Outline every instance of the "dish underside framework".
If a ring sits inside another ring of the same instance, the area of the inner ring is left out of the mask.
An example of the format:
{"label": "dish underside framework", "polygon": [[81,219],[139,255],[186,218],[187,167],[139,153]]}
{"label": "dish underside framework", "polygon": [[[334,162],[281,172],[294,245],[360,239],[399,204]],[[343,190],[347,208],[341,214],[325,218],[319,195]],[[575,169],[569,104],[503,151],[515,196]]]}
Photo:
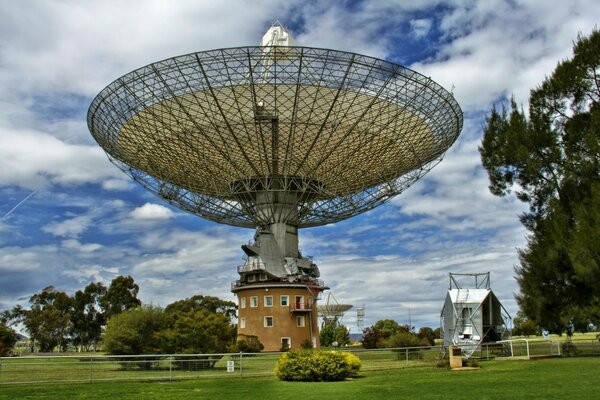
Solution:
{"label": "dish underside framework", "polygon": [[306,47],[255,46],[212,50],[175,57],[151,64],[127,74],[110,84],[94,100],[88,112],[88,125],[94,137],[117,166],[148,189],[181,209],[220,223],[253,228],[281,224],[294,229],[327,224],[348,218],[371,209],[400,193],[436,165],[461,131],[463,119],[461,109],[451,94],[429,78],[397,64],[348,52]]}

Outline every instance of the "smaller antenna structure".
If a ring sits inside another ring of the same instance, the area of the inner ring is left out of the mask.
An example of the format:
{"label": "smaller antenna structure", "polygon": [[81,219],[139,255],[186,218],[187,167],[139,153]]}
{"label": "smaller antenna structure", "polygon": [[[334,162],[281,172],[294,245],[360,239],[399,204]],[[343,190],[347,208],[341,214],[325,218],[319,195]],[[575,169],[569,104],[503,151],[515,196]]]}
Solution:
{"label": "smaller antenna structure", "polygon": [[[511,332],[511,318],[507,311],[491,289],[489,272],[485,273],[471,273],[465,274],[449,273],[449,287],[440,317],[444,346],[459,345],[465,357],[469,358],[480,348],[482,343],[500,342],[510,338]],[[471,281],[470,286],[467,281]]]}
{"label": "smaller antenna structure", "polygon": [[347,304],[340,304],[335,297],[331,292],[329,292],[326,299],[325,304],[318,306],[318,311],[319,315],[322,319],[322,323],[321,328],[333,324],[339,325],[341,320],[346,312],[354,306]]}
{"label": "smaller antenna structure", "polygon": [[363,306],[356,309],[356,323],[358,331],[358,332],[362,334],[364,323],[365,310],[365,306],[363,304]]}

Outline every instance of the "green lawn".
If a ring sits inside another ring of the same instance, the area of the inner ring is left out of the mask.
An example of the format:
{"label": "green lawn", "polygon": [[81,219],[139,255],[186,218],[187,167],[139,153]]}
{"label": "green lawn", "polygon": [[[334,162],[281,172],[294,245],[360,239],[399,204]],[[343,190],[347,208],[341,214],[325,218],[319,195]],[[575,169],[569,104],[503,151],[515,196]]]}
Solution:
{"label": "green lawn", "polygon": [[381,400],[391,398],[422,399],[584,399],[598,398],[600,391],[600,382],[597,378],[600,372],[600,358],[567,358],[563,359],[546,359],[534,361],[500,361],[482,362],[482,369],[473,371],[447,371],[427,367],[365,372],[358,378],[350,381],[327,383],[297,383],[281,382],[274,377],[220,378],[210,378],[169,383],[153,382],[122,382],[82,384],[26,385],[0,386],[0,400],[7,399],[116,399],[228,399],[262,399],[308,400],[313,399],[374,399]]}

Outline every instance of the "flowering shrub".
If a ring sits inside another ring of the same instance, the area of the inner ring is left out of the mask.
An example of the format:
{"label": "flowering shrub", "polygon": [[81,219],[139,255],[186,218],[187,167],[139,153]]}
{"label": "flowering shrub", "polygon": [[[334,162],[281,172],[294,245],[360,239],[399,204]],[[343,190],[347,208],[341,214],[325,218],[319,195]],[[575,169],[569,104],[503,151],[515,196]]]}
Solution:
{"label": "flowering shrub", "polygon": [[361,365],[360,359],[356,356],[347,352],[325,351],[291,351],[279,356],[275,370],[276,375],[282,380],[289,381],[339,381],[356,375],[360,369]]}

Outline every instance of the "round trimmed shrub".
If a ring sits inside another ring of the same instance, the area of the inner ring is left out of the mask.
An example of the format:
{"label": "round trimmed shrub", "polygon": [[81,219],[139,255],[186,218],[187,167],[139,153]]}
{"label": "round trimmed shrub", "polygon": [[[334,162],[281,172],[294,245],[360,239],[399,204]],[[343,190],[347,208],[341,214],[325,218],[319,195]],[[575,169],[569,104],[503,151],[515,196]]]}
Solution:
{"label": "round trimmed shrub", "polygon": [[347,352],[327,351],[301,351],[295,350],[282,354],[279,358],[275,370],[276,375],[282,380],[289,381],[339,381],[356,375],[360,369],[361,365],[360,359],[356,356]]}

